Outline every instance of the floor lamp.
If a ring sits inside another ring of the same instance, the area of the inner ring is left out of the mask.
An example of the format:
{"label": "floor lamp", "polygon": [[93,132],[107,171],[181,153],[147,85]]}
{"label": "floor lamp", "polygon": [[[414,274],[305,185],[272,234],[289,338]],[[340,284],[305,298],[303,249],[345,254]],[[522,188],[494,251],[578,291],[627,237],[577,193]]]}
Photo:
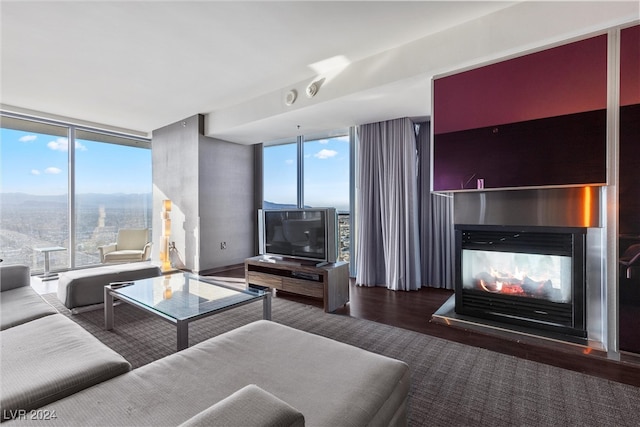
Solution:
{"label": "floor lamp", "polygon": [[171,230],[171,223],[170,214],[172,206],[171,200],[163,200],[162,207],[162,225],[161,248],[160,254],[161,268],[162,271],[168,271],[172,269],[171,266],[169,254],[169,245]]}

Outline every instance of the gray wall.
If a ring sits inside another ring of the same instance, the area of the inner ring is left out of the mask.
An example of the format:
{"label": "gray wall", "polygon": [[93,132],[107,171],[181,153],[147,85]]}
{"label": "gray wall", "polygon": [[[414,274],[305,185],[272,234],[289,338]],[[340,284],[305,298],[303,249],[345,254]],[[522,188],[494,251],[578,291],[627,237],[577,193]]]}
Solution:
{"label": "gray wall", "polygon": [[194,116],[179,122],[154,131],[152,136],[153,196],[153,238],[152,261],[158,261],[161,248],[162,220],[161,216],[162,200],[169,198],[172,202],[171,221],[171,241],[174,241],[182,256],[188,269],[197,270],[198,248],[198,234],[197,229],[199,221],[198,212],[199,207],[198,180],[198,137],[199,123],[198,116]]}
{"label": "gray wall", "polygon": [[[252,146],[242,145],[207,137],[200,135],[199,140],[199,190],[201,233],[200,271],[204,271],[234,264],[243,263],[246,258],[254,255],[254,239],[256,227],[257,210],[254,206],[254,155]],[[221,248],[221,242],[226,242],[226,249]]]}
{"label": "gray wall", "polygon": [[[203,116],[197,115],[153,131],[152,139],[153,183],[153,242],[152,261],[159,261],[162,230],[162,199],[172,199],[171,224],[171,241],[175,242],[187,268],[197,273],[243,262],[245,258],[255,255],[254,246],[256,209],[254,205],[254,150],[252,146],[240,145],[203,136]],[[220,242],[226,242],[226,249],[221,249]]]}

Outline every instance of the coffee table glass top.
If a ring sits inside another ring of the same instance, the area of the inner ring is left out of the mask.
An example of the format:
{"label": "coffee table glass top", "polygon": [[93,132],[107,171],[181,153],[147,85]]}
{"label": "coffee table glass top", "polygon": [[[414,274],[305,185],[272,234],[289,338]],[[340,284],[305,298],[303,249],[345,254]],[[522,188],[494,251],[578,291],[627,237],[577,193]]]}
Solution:
{"label": "coffee table glass top", "polygon": [[200,316],[204,314],[225,310],[236,305],[263,298],[265,291],[244,290],[233,288],[207,278],[189,273],[176,273],[157,277],[118,284],[111,284],[112,293],[115,297],[122,298],[175,319],[182,320]]}

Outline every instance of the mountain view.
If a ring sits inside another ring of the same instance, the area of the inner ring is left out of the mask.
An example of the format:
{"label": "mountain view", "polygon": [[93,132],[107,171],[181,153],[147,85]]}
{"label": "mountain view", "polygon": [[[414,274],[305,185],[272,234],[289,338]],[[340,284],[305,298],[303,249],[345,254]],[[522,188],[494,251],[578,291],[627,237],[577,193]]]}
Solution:
{"label": "mountain view", "polygon": [[[7,263],[20,263],[28,265],[35,271],[41,271],[43,267],[42,255],[36,252],[35,248],[56,246],[69,247],[69,222],[67,202],[67,196],[33,195],[22,193],[1,193],[0,198],[0,257]],[[152,194],[148,194],[79,194],[76,198],[76,266],[99,264],[98,246],[114,242],[118,228],[151,228]],[[51,254],[52,268],[63,268],[67,266],[69,254],[63,251]]]}

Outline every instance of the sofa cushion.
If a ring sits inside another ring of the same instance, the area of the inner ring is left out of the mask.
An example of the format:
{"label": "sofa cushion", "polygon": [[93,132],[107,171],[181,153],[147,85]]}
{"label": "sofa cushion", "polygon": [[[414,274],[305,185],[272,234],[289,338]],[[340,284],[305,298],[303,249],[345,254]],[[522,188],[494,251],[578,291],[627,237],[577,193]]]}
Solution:
{"label": "sofa cushion", "polygon": [[304,415],[286,403],[255,385],[251,384],[241,389],[219,402],[196,415],[180,425],[180,427],[231,427],[235,426],[240,427],[252,426],[257,427],[304,427]]}
{"label": "sofa cushion", "polygon": [[403,362],[370,352],[339,342],[268,321],[258,321],[218,336],[48,405],[47,409],[57,412],[57,418],[48,422],[47,426],[132,425],[175,426],[188,420],[246,385],[255,384],[300,411],[304,415],[306,426],[375,426],[406,425],[406,412],[410,378],[408,366]]}
{"label": "sofa cushion", "polygon": [[4,330],[30,321],[42,317],[57,313],[57,310],[48,303],[29,286],[15,288],[2,292],[0,298],[0,330]]}
{"label": "sofa cushion", "polygon": [[160,268],[148,262],[140,262],[136,263],[103,266],[99,267],[65,272],[60,274],[58,283],[57,296],[60,301],[68,308],[73,308],[102,303],[104,302],[104,287],[112,282],[144,279],[151,277],[159,276],[161,272]]}
{"label": "sofa cushion", "polygon": [[104,263],[130,262],[134,259],[138,261],[143,261],[144,251],[142,250],[135,250],[121,250],[110,252],[104,255]]}
{"label": "sofa cushion", "polygon": [[29,410],[42,407],[62,398],[121,374],[129,371],[132,367],[124,358],[103,344],[99,340],[62,314],[54,314],[1,331],[1,349],[0,372],[2,380],[2,394],[0,400],[0,408],[4,418],[21,410]]}

